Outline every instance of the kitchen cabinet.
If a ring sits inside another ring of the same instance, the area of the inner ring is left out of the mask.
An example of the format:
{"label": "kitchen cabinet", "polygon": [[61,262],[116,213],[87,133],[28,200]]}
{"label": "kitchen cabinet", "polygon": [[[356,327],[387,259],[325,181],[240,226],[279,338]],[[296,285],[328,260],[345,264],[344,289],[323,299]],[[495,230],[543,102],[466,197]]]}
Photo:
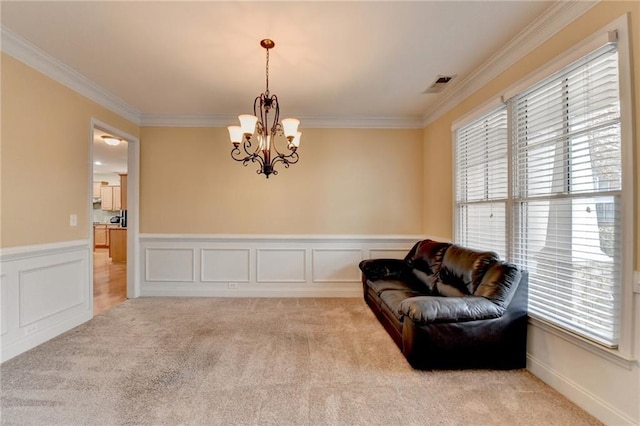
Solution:
{"label": "kitchen cabinet", "polygon": [[109,256],[113,263],[126,263],[127,257],[127,228],[110,228],[109,231],[109,238],[110,242],[109,249]]}
{"label": "kitchen cabinet", "polygon": [[111,235],[109,231],[112,229],[119,229],[121,225],[117,224],[94,224],[94,248],[107,248],[111,246],[110,237]]}
{"label": "kitchen cabinet", "polygon": [[108,211],[116,211],[121,210],[121,190],[120,186],[103,186],[100,188],[101,192],[101,209]]}
{"label": "kitchen cabinet", "polygon": [[127,174],[120,174],[120,195],[121,209],[123,210],[127,210]]}
{"label": "kitchen cabinet", "polygon": [[99,247],[108,247],[108,236],[107,225],[99,224],[94,224],[94,248]]}
{"label": "kitchen cabinet", "polygon": [[109,182],[101,181],[94,181],[93,184],[93,195],[92,193],[93,198],[100,198],[101,196],[101,187],[103,186],[107,186]]}

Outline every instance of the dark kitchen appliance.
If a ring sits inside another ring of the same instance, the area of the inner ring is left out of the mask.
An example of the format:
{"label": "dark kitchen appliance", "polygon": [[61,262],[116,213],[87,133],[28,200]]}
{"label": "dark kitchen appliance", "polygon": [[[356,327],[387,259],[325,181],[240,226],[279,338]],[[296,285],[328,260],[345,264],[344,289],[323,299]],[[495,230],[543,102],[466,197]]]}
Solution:
{"label": "dark kitchen appliance", "polygon": [[120,226],[124,228],[128,227],[127,226],[127,210],[121,210],[120,213]]}

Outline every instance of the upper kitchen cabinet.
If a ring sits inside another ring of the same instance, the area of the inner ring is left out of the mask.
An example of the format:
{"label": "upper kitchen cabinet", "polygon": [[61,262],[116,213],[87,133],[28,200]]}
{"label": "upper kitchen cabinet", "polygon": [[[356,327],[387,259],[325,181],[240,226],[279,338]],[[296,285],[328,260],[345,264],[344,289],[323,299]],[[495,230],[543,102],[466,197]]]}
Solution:
{"label": "upper kitchen cabinet", "polygon": [[108,185],[108,182],[104,181],[94,181],[93,184],[93,199],[97,199],[101,197],[101,187],[104,186]]}
{"label": "upper kitchen cabinet", "polygon": [[117,211],[122,209],[121,204],[121,186],[103,186],[100,188],[101,192],[101,209],[108,211]]}

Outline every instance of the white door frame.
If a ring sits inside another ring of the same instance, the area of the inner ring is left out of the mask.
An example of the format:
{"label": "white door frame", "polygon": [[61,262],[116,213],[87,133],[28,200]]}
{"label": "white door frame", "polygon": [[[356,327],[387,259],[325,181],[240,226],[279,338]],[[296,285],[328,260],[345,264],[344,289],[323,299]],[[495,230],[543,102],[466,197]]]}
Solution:
{"label": "white door frame", "polygon": [[[139,277],[140,265],[139,242],[139,170],[140,144],[138,138],[120,130],[95,118],[91,118],[89,144],[89,194],[93,193],[93,137],[95,129],[101,130],[125,140],[128,142],[127,163],[127,265],[127,298],[137,298],[140,294],[140,282]],[[90,253],[89,257],[91,308],[93,312],[93,227],[92,213],[93,207],[91,197],[87,199],[88,206]]]}

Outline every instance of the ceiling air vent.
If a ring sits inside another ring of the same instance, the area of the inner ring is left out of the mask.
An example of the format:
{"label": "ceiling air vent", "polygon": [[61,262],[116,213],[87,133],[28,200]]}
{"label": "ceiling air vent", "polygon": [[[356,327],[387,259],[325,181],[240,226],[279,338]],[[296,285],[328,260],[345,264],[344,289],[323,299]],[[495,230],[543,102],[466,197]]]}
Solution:
{"label": "ceiling air vent", "polygon": [[439,75],[433,84],[422,93],[438,93],[442,91],[447,86],[450,81],[456,77],[456,75],[448,76],[443,75]]}

